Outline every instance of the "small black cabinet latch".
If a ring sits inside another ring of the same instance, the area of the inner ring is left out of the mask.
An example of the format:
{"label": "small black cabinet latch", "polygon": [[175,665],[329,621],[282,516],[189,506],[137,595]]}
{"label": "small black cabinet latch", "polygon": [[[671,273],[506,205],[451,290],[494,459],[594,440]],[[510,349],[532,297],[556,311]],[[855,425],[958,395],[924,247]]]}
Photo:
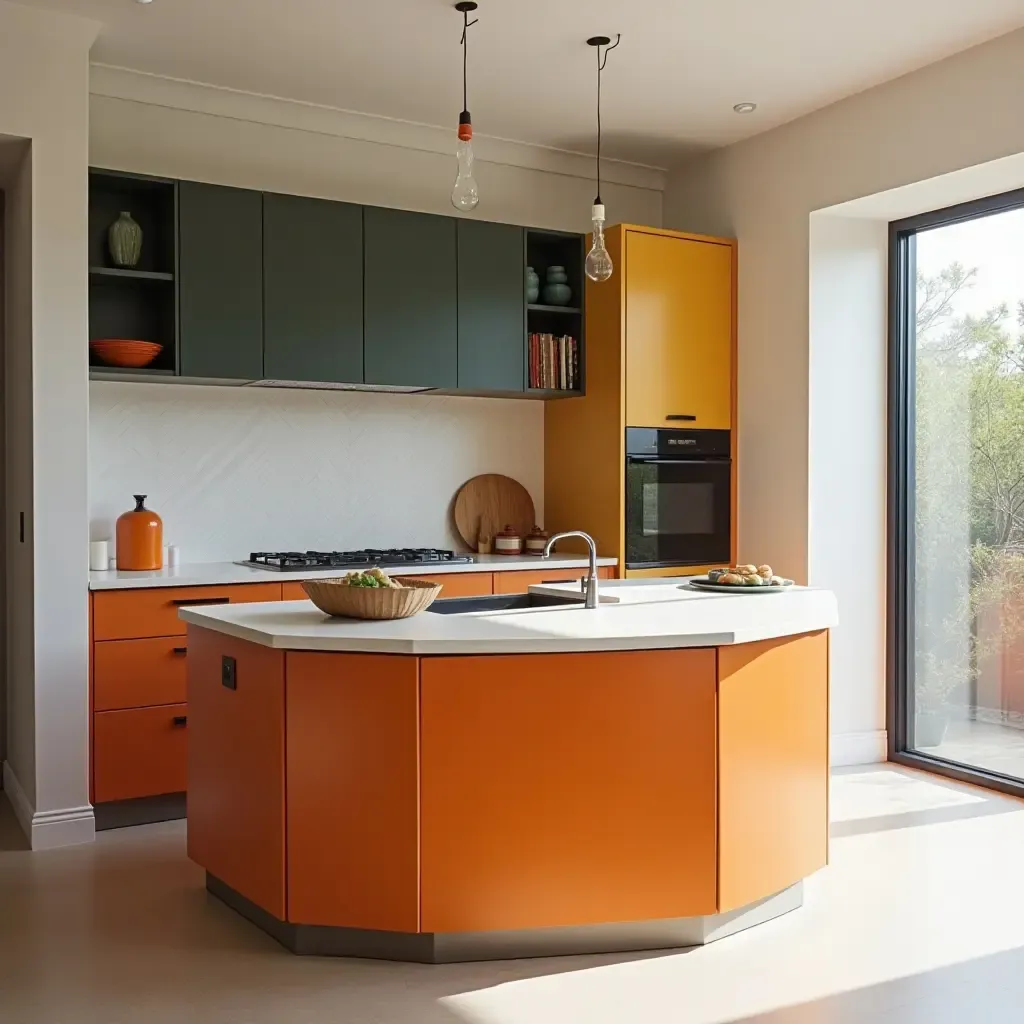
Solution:
{"label": "small black cabinet latch", "polygon": [[237,690],[237,670],[236,659],[225,654],[222,658],[222,668],[221,679],[223,687],[233,690]]}

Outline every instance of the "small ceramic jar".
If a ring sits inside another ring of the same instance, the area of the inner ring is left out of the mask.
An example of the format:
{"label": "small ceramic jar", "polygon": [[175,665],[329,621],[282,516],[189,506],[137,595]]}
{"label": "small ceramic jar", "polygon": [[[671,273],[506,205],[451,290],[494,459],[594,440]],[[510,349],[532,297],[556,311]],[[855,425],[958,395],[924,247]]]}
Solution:
{"label": "small ceramic jar", "polygon": [[518,532],[509,524],[504,529],[494,536],[493,545],[495,554],[506,555],[517,555],[522,553],[523,542]]}
{"label": "small ceramic jar", "polygon": [[543,555],[549,538],[548,533],[535,525],[525,540],[525,550],[527,554],[539,555]]}

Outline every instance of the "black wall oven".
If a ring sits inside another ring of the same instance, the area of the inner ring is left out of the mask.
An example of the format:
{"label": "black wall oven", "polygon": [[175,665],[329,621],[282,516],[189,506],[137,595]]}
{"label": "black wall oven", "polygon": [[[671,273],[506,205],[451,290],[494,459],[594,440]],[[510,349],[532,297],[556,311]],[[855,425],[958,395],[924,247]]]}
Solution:
{"label": "black wall oven", "polygon": [[729,430],[698,430],[626,428],[626,569],[699,565],[728,564],[731,558],[731,459]]}

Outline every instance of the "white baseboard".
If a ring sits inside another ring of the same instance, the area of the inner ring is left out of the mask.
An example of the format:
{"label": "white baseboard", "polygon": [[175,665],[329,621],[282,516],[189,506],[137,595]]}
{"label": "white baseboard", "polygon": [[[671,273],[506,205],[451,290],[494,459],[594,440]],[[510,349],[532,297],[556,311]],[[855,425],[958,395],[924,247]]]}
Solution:
{"label": "white baseboard", "polygon": [[880,763],[887,761],[888,748],[887,733],[884,729],[876,731],[833,734],[830,739],[830,758],[831,766],[836,767]]}
{"label": "white baseboard", "polygon": [[33,851],[43,850],[91,842],[95,839],[95,823],[92,805],[50,811],[36,812],[9,763],[5,761],[3,765],[3,789],[26,836]]}

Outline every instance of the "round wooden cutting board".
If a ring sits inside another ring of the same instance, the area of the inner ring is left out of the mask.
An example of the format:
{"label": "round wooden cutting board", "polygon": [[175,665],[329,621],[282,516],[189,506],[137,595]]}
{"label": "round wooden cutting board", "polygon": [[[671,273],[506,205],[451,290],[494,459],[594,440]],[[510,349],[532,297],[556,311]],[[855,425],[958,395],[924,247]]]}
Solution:
{"label": "round wooden cutting board", "polygon": [[498,474],[484,474],[471,479],[458,491],[454,506],[455,525],[460,536],[470,550],[476,551],[478,538],[482,534],[492,537],[507,525],[512,525],[524,539],[535,524],[535,509],[531,496],[524,486],[512,478]]}

